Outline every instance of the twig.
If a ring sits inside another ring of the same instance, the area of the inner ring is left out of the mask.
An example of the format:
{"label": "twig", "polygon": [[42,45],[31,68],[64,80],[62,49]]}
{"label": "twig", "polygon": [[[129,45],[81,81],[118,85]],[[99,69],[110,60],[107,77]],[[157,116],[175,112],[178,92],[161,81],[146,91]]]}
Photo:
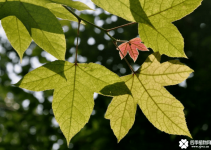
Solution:
{"label": "twig", "polygon": [[116,39],[109,34],[107,30],[96,25],[80,17],[76,14],[69,8],[67,6],[63,5],[64,9],[65,8],[71,13],[79,20],[79,19],[89,24],[90,24],[95,27],[101,30],[102,31],[103,31],[113,40],[111,41],[116,41]]}
{"label": "twig", "polygon": [[137,24],[137,22],[133,22],[131,23],[130,23],[119,26],[109,29],[105,30],[108,32],[116,29],[130,25],[135,24]]}
{"label": "twig", "polygon": [[123,58],[126,62],[129,67],[133,73],[134,75],[135,72],[131,66],[128,61],[123,54],[116,43],[117,42],[113,42],[114,44],[120,52],[123,57]]}

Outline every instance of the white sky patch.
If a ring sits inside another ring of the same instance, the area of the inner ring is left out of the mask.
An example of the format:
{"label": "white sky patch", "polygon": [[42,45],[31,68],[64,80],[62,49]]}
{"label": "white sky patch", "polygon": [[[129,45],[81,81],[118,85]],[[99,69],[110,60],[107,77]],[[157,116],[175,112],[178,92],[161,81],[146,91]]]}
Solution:
{"label": "white sky patch", "polygon": [[15,64],[14,67],[15,74],[16,73],[18,74],[22,72],[22,68],[20,64]]}
{"label": "white sky patch", "polygon": [[180,87],[186,88],[187,87],[187,83],[186,80],[180,83],[179,84]]}
{"label": "white sky patch", "polygon": [[36,109],[37,114],[42,115],[43,113],[43,105],[41,104],[39,104]]}
{"label": "white sky patch", "polygon": [[99,16],[102,12],[103,14],[103,10],[100,8],[96,8],[94,12],[93,13],[94,16]]}
{"label": "white sky patch", "polygon": [[59,125],[54,116],[51,121],[52,122],[52,126],[55,127],[59,127]]}
{"label": "white sky patch", "polygon": [[14,70],[14,67],[12,63],[10,62],[6,64],[6,68],[8,73],[8,75],[11,80],[11,84],[14,84],[18,82],[22,77],[23,76],[20,76],[16,74],[15,74],[13,70]]}
{"label": "white sky patch", "polygon": [[33,56],[35,57],[31,57],[30,62],[33,69],[35,69],[43,65],[43,64],[39,62],[39,60],[37,56]]}
{"label": "white sky patch", "polygon": [[87,57],[84,57],[80,55],[78,55],[77,59],[80,63],[84,63],[87,62]]}
{"label": "white sky patch", "polygon": [[87,42],[89,45],[94,45],[95,43],[95,39],[92,37],[90,37]]}
{"label": "white sky patch", "polygon": [[26,110],[28,110],[28,109],[30,102],[28,99],[25,99],[22,103],[23,108]]}
{"label": "white sky patch", "polygon": [[52,149],[54,150],[58,150],[60,147],[61,146],[57,143],[54,143]]}
{"label": "white sky patch", "polygon": [[93,96],[94,100],[97,99],[98,95],[98,93],[94,93]]}
{"label": "white sky patch", "polygon": [[103,49],[104,51],[105,46],[103,44],[99,44],[98,46],[98,50],[102,51]]}
{"label": "white sky patch", "polygon": [[82,12],[84,12],[89,14],[93,14],[93,12],[94,9],[95,11],[96,7],[94,3],[90,0],[72,0],[75,1],[79,1],[85,4],[91,8],[92,9],[93,9],[93,10],[86,10]]}
{"label": "white sky patch", "polygon": [[48,99],[49,102],[52,102],[53,100],[53,96],[49,96]]}
{"label": "white sky patch", "polygon": [[42,51],[41,55],[47,59],[49,61],[54,61],[59,59],[56,58],[52,55],[46,52],[47,51]]}
{"label": "white sky patch", "polygon": [[[77,45],[77,36],[74,40],[74,45]],[[80,45],[81,40],[78,36],[78,45]]]}
{"label": "white sky patch", "polygon": [[0,22],[0,37],[2,37],[1,41],[2,40],[1,42],[3,43],[7,41],[8,41],[6,34],[1,24],[1,19]]}
{"label": "white sky patch", "polygon": [[140,67],[141,66],[137,64],[133,64],[132,66],[135,71],[137,71]]}
{"label": "white sky patch", "polygon": [[43,91],[38,91],[40,92],[35,92],[33,93],[34,97],[36,97],[40,103],[43,103],[44,101],[44,95]]}

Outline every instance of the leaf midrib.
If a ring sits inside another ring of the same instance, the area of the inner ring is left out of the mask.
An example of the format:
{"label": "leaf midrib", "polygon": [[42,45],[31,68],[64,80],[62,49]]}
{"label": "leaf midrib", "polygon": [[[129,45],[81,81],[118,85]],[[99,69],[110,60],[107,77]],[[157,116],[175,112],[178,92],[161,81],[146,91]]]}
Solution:
{"label": "leaf midrib", "polygon": [[191,71],[183,71],[185,72],[180,72],[172,73],[158,74],[150,74],[140,73],[141,75],[152,76],[156,76],[169,75],[180,73],[191,73]]}
{"label": "leaf midrib", "polygon": [[[72,99],[71,104],[71,113],[69,119],[70,117],[70,121],[69,132],[70,133],[70,132],[72,121],[71,122],[73,108],[74,107],[73,104],[75,93],[75,88],[76,74],[76,70],[77,66],[74,64],[73,66],[75,67],[74,78],[73,91]],[[68,140],[70,140],[70,135],[69,133],[68,136]]]}
{"label": "leaf midrib", "polygon": [[[126,106],[128,102],[128,100],[131,95],[128,94],[127,99],[124,107],[123,115],[122,116],[124,116],[126,110],[125,108],[126,108]],[[121,117],[121,126],[120,126],[119,138],[121,138],[122,120],[123,120],[123,117]],[[130,87],[130,91],[132,91],[132,88],[133,88],[134,78],[133,76],[131,77],[133,81],[132,81],[131,87]],[[118,139],[118,143],[120,141],[120,139]],[[126,85],[126,82],[125,82]],[[133,78],[132,77],[133,77]],[[129,80],[128,80],[129,81]]]}
{"label": "leaf midrib", "polygon": [[[36,80],[31,81],[22,83],[22,84],[26,84],[39,81],[42,80],[50,78],[59,74],[63,72],[65,72],[72,68],[74,65],[74,64],[68,68],[67,69],[60,72],[56,73],[53,75],[43,78]],[[55,63],[54,65],[56,65]],[[60,65],[59,63],[58,65]]]}
{"label": "leaf midrib", "polygon": [[[45,35],[45,37],[50,44],[53,48],[54,52],[56,52],[59,57],[60,59],[60,57],[59,53],[55,50],[54,46],[50,43],[53,43],[49,41],[49,40],[43,31],[40,27],[38,23],[36,22],[32,16],[28,11],[24,5],[23,2],[20,1],[21,4],[25,10],[28,14],[30,17],[31,15],[31,17],[39,28],[43,35]],[[45,6],[44,8],[46,9]],[[32,3],[32,5],[33,5],[33,4]],[[50,10],[49,9],[49,11],[50,11]]]}
{"label": "leaf midrib", "polygon": [[137,74],[135,74],[138,80],[146,92],[153,102],[157,107],[169,120],[176,126],[186,133],[187,133],[188,136],[190,134],[188,133],[183,129],[179,126],[178,126],[165,114],[157,104],[154,100],[152,96],[151,98],[151,96],[147,90],[144,85],[138,77]]}
{"label": "leaf midrib", "polygon": [[154,14],[152,14],[148,16],[149,18],[161,13],[169,10],[175,8],[173,7],[178,7],[176,6],[180,5],[186,1],[186,0],[182,2],[177,4],[177,5],[172,6],[166,9],[161,11]]}

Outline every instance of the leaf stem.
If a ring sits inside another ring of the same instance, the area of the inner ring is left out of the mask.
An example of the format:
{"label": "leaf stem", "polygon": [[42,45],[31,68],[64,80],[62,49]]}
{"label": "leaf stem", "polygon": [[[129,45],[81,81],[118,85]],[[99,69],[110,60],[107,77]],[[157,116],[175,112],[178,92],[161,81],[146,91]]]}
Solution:
{"label": "leaf stem", "polygon": [[[134,75],[135,73],[135,72],[131,66],[128,61],[125,57],[122,58],[126,61],[126,62],[129,67],[133,73]],[[116,45],[116,41],[113,42],[116,47],[120,52],[123,57],[124,55],[123,54],[120,50],[117,44]]]}
{"label": "leaf stem", "polygon": [[105,30],[108,32],[119,28],[124,27],[130,25],[138,23],[136,22],[131,22],[133,23],[129,23],[119,26],[109,29]]}
{"label": "leaf stem", "polygon": [[[117,44],[116,43],[117,41],[122,42],[124,41],[118,40],[116,39],[109,34],[109,31],[119,28],[133,24],[136,24],[136,22],[134,22],[126,24],[113,28],[109,29],[105,29],[98,26],[80,17],[69,8],[67,6],[63,5],[64,8],[66,9],[78,19],[78,35],[79,37],[79,30],[80,22],[83,21],[101,30],[102,31],[103,31],[110,37],[114,44],[120,52],[122,55],[123,56],[124,56],[122,52],[120,50]],[[129,67],[134,74],[135,72],[125,57],[124,58],[124,59]],[[78,37],[77,38],[77,44],[76,51],[75,64],[77,64],[77,58],[78,42]]]}
{"label": "leaf stem", "polygon": [[116,39],[109,34],[109,30],[108,32],[107,30],[96,25],[80,17],[76,14],[69,8],[67,6],[63,5],[64,9],[65,8],[71,13],[79,20],[79,19],[89,24],[90,24],[95,27],[101,30],[102,31],[106,32],[104,33],[106,34],[113,40],[111,41],[116,41]]}
{"label": "leaf stem", "polygon": [[78,43],[79,35],[79,31],[81,19],[79,17],[78,20],[78,24],[77,37],[77,43],[76,48],[75,61],[75,65],[77,65],[77,61],[78,47]]}

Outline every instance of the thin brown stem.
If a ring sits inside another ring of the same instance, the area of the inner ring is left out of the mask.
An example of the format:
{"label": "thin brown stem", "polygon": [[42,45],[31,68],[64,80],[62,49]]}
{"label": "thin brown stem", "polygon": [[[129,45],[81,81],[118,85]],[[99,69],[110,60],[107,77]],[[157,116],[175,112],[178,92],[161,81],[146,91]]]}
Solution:
{"label": "thin brown stem", "polygon": [[138,23],[136,22],[131,22],[133,23],[129,23],[119,26],[109,29],[105,30],[108,32],[119,28],[124,27],[130,25]]}
{"label": "thin brown stem", "polygon": [[96,25],[82,18],[76,14],[69,8],[67,6],[63,5],[64,8],[66,9],[76,17],[76,18],[81,20],[99,29],[102,31],[106,32],[104,33],[106,34],[110,37],[112,41],[116,41],[116,39],[109,34],[107,30]]}
{"label": "thin brown stem", "polygon": [[135,72],[131,66],[128,61],[120,50],[117,44],[115,43],[117,42],[113,42],[116,47],[119,51],[123,57],[123,58],[126,62],[129,67],[133,73],[134,75]]}
{"label": "thin brown stem", "polygon": [[76,47],[75,60],[75,65],[77,65],[77,61],[78,47],[78,43],[79,35],[79,31],[81,19],[78,19],[78,24],[77,37],[77,42]]}
{"label": "thin brown stem", "polygon": [[125,43],[126,42],[130,42],[126,40],[117,40],[117,42]]}

